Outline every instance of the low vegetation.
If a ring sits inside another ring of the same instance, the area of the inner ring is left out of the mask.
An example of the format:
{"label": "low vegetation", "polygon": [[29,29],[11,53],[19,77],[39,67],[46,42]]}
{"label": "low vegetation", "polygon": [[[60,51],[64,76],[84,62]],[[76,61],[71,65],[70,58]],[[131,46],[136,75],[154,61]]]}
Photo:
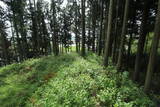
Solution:
{"label": "low vegetation", "polygon": [[81,57],[76,54],[72,53],[73,54],[69,54],[58,56],[60,57],[49,56],[38,59],[31,59],[24,62],[20,64],[14,64],[4,67],[0,69],[0,105],[3,107],[15,107],[19,106],[19,107],[23,106],[32,107],[57,107],[70,106],[68,107],[77,106],[82,107],[92,106],[101,107],[105,106],[110,107],[136,107],[134,106],[141,107],[150,107],[155,106],[153,102],[144,93],[141,88],[138,88],[137,85],[132,82],[128,77],[128,73],[126,72],[120,73],[116,71],[115,67],[111,66],[104,68],[101,64],[101,58],[93,54],[89,55],[84,58]]}

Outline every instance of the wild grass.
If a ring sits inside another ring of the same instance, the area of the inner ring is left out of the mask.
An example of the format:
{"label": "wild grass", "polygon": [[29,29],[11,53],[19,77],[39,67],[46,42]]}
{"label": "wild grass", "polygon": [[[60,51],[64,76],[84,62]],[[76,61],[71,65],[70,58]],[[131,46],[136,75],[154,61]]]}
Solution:
{"label": "wild grass", "polygon": [[1,68],[0,69],[0,103],[1,107],[62,107],[107,107],[151,107],[155,104],[143,93],[142,89],[139,89],[128,77],[128,73],[126,72],[122,73],[118,73],[115,68],[116,67],[111,66],[105,69],[101,66],[101,62],[102,58],[94,54],[90,54],[83,58],[77,54],[73,53],[69,54],[61,55],[57,57],[53,56],[49,56],[38,59],[31,59],[24,62],[20,64],[14,64]]}
{"label": "wild grass", "polygon": [[20,64],[14,64],[4,67],[0,69],[0,103],[1,107],[23,107],[26,103],[26,102],[32,94],[32,93],[36,91],[38,87],[42,86],[44,84],[49,81],[49,79],[53,78],[59,70],[59,69],[70,65],[74,60],[75,56],[67,55],[57,57],[53,56],[44,57],[39,59],[31,59],[24,62]]}
{"label": "wild grass", "polygon": [[101,64],[101,58],[94,54],[90,54],[85,58],[79,57],[81,56],[76,56],[75,61],[74,59],[73,63],[68,66],[63,67],[59,69],[59,72],[57,72],[56,77],[52,78],[48,83],[39,88],[38,89],[32,96],[28,101],[27,106],[30,107],[35,107],[39,106],[44,107],[99,107],[136,107],[134,106],[141,107],[154,107],[154,103],[143,93],[142,89],[139,89],[128,77],[128,73],[126,72],[122,73],[118,73],[115,68],[116,67],[111,66],[105,69],[104,68]]}

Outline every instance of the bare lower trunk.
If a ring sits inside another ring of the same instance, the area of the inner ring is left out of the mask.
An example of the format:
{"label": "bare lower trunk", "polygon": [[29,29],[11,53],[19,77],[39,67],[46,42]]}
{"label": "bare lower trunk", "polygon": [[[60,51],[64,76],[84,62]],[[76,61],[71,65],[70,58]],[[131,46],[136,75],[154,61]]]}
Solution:
{"label": "bare lower trunk", "polygon": [[112,24],[113,10],[113,2],[114,4],[113,0],[110,0],[109,13],[108,20],[108,24],[106,38],[105,46],[104,59],[104,66],[108,66],[109,54],[109,50],[110,40],[111,32]]}
{"label": "bare lower trunk", "polygon": [[149,2],[147,1],[145,1],[143,14],[142,18],[141,31],[138,43],[138,45],[136,57],[135,66],[135,70],[133,78],[133,80],[137,81],[136,80],[138,79],[139,73],[141,69],[140,70],[141,66],[141,62],[144,48],[146,38],[147,32],[148,32],[146,28],[147,24],[147,20],[149,15]]}
{"label": "bare lower trunk", "polygon": [[160,23],[160,0],[159,0],[158,5],[158,12],[156,20],[155,28],[154,35],[152,42],[152,46],[150,55],[148,67],[147,72],[146,78],[145,82],[144,91],[147,92],[149,91],[151,82],[152,76],[154,70],[154,66],[155,64],[156,58],[158,47],[160,36],[160,27],[159,29]]}
{"label": "bare lower trunk", "polygon": [[124,14],[123,23],[121,36],[120,47],[118,56],[117,69],[117,70],[121,70],[122,64],[122,59],[124,47],[125,38],[127,27],[128,18],[129,6],[129,1],[131,0],[126,0],[125,6],[125,10]]}
{"label": "bare lower trunk", "polygon": [[82,56],[85,56],[85,38],[86,40],[85,35],[85,0],[83,0],[81,1],[82,7],[82,48],[81,52]]}

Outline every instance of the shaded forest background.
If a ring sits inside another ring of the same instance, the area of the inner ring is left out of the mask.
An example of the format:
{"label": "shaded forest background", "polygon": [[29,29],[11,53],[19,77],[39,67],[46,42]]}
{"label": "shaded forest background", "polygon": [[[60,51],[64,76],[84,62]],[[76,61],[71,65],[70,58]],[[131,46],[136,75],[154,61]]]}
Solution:
{"label": "shaded forest background", "polygon": [[75,49],[75,51],[85,57],[87,52],[92,52],[104,57],[103,64],[106,67],[111,64],[116,66],[118,71],[122,72],[126,70],[130,72],[130,75],[133,80],[141,85],[144,85],[144,92],[152,92],[159,94],[160,83],[159,72],[160,68],[159,63],[160,59],[159,54],[160,21],[160,0],[90,0],[69,0],[65,7],[62,6],[64,0],[51,0],[51,4],[43,0],[1,0],[6,6],[6,8],[0,7],[0,65],[2,66],[17,62],[21,62],[29,58],[36,58],[48,55],[53,54],[57,56],[60,54],[67,53]]}

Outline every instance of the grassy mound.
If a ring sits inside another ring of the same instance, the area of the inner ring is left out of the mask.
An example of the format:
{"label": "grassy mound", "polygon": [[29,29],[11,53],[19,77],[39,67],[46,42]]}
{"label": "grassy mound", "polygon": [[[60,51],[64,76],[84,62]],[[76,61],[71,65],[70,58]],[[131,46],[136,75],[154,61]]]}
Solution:
{"label": "grassy mound", "polygon": [[73,60],[72,64],[67,64],[69,59],[67,59],[63,62],[64,66],[58,66],[59,69],[55,77],[50,80],[49,82],[38,88],[36,92],[31,96],[27,102],[27,107],[83,107],[137,107],[154,107],[154,103],[145,95],[141,89],[137,88],[137,86],[128,78],[128,74],[127,72],[121,73],[117,73],[115,68],[111,66],[104,70],[102,66],[100,65],[100,61],[101,59],[95,55],[90,55],[84,59],[76,55],[71,54],[74,60]]}
{"label": "grassy mound", "polygon": [[64,55],[62,56],[57,57],[51,56],[45,57],[38,59],[31,59],[24,62],[20,64],[14,64],[1,68],[0,69],[0,107],[24,107],[26,104],[26,102],[37,89],[39,87],[45,84],[52,78],[55,76],[56,76],[56,72],[60,70],[61,68],[66,67],[72,64],[72,63],[75,59],[75,54],[74,56],[70,55]]}

